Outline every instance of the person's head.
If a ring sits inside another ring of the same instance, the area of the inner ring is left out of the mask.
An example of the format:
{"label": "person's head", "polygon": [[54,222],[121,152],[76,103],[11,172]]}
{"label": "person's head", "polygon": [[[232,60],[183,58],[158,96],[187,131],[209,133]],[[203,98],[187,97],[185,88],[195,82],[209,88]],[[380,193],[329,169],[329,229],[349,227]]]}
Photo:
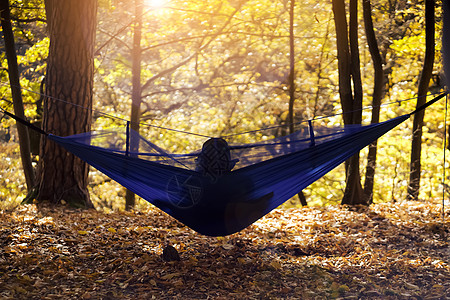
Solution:
{"label": "person's head", "polygon": [[196,170],[206,176],[210,176],[214,179],[232,170],[236,162],[231,161],[231,157],[230,150],[228,144],[224,139],[220,138],[211,138],[204,143],[201,152],[196,160]]}

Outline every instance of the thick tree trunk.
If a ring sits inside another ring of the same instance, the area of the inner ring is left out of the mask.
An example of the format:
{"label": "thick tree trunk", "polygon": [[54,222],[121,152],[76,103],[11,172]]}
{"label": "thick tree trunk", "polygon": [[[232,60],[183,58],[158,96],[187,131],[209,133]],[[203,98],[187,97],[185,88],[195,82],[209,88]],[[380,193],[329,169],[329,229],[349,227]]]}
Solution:
{"label": "thick tree trunk", "polygon": [[[70,135],[90,131],[92,110],[93,80],[94,71],[93,56],[96,22],[97,0],[45,0],[50,40],[50,45],[47,69],[43,119],[43,129],[50,133],[62,136]],[[71,205],[81,207],[93,207],[89,197],[87,186],[88,182],[88,165],[52,142],[44,138],[41,143],[39,172],[38,201],[49,201],[56,204],[63,200]]]}
{"label": "thick tree trunk", "polygon": [[[426,101],[426,96],[433,69],[435,50],[435,0],[425,0],[425,28],[426,42],[425,57],[421,76],[419,81],[418,96],[416,107],[423,105]],[[422,130],[424,115],[425,112],[423,110],[416,113],[413,120],[413,135],[411,149],[410,172],[410,176],[408,190],[408,199],[413,200],[418,200],[420,185],[421,161],[422,137]]]}
{"label": "thick tree trunk", "polygon": [[[382,58],[379,49],[373,26],[371,5],[370,0],[363,0],[363,13],[366,36],[369,49],[374,67],[374,84],[372,98],[372,117],[371,122],[372,124],[379,123],[380,115],[380,109],[381,101],[384,95],[384,75]],[[364,192],[370,204],[373,200],[373,191],[375,172],[377,153],[377,141],[375,141],[369,145],[364,186]]]}
{"label": "thick tree trunk", "polygon": [[[130,128],[139,133],[140,110],[142,94],[141,93],[141,55],[142,51],[141,46],[142,24],[142,17],[143,5],[141,0],[135,0],[135,16],[136,20],[134,26],[132,57],[132,95],[131,118]],[[126,191],[125,204],[125,210],[131,210],[135,205],[135,199],[136,197],[134,193],[127,189]],[[138,145],[131,140],[131,151],[138,151]]]}
{"label": "thick tree trunk", "polygon": [[[14,35],[12,29],[10,12],[8,0],[0,0],[0,16],[5,45],[5,49],[8,65],[8,72],[12,96],[15,115],[23,119],[25,119],[20,83],[20,78],[17,61],[17,57],[15,49]],[[28,191],[31,191],[35,184],[35,177],[31,159],[30,142],[29,135],[27,127],[17,122],[17,128],[19,139],[19,143],[22,166],[23,168]]]}

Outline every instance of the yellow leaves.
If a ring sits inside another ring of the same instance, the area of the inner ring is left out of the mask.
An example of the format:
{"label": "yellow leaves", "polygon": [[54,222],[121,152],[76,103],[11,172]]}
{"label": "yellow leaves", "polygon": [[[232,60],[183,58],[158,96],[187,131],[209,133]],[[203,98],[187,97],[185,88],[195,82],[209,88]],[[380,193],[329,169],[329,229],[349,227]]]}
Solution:
{"label": "yellow leaves", "polygon": [[13,288],[16,293],[22,294],[26,294],[27,292],[27,290],[26,290],[20,286],[16,285],[18,286],[14,286]]}
{"label": "yellow leaves", "polygon": [[443,285],[439,284],[434,284],[432,287],[433,289],[437,290],[441,290],[445,287]]}
{"label": "yellow leaves", "polygon": [[217,109],[215,108],[209,108],[207,112],[208,112],[208,114],[212,115],[216,115],[217,113]]}
{"label": "yellow leaves", "polygon": [[109,227],[107,230],[111,233],[116,233],[117,232],[115,228]]}
{"label": "yellow leaves", "polygon": [[395,50],[395,51],[403,54],[404,55],[408,55],[413,51],[417,51],[418,48],[422,48],[424,44],[423,42],[424,38],[424,35],[415,35],[413,36],[406,36],[405,38],[398,40],[394,40],[392,46],[391,44],[391,48]]}
{"label": "yellow leaves", "polygon": [[32,280],[30,276],[28,275],[24,275],[22,276],[18,276],[19,279],[27,282],[31,282]]}
{"label": "yellow leaves", "polygon": [[[133,289],[135,295],[153,295],[157,298],[164,298],[169,291],[173,297],[180,294],[187,298],[197,299],[208,293],[224,299],[234,294],[236,298],[256,298],[260,295],[276,298],[292,298],[343,299],[401,297],[442,298],[450,292],[448,282],[449,265],[444,258],[445,241],[433,231],[446,232],[446,226],[430,226],[432,215],[425,207],[416,210],[414,202],[409,208],[403,203],[379,205],[357,212],[340,207],[293,209],[288,211],[277,210],[258,222],[265,226],[252,226],[244,231],[227,237],[211,238],[197,234],[153,209],[143,213],[112,213],[107,215],[94,212],[67,212],[57,210],[45,213],[46,220],[34,208],[18,211],[17,215],[3,214],[0,220],[0,257],[8,258],[0,261],[0,273],[9,274],[0,278],[0,289],[20,298],[30,298],[30,290],[39,290],[46,298],[57,287],[65,285],[64,291],[83,299],[107,298],[102,287],[108,286],[108,291],[118,299]],[[160,254],[168,243],[179,249],[181,261],[164,262]],[[383,218],[388,212],[397,215],[397,219]],[[411,220],[411,212],[422,221]],[[27,243],[26,247],[18,247],[23,243]],[[14,290],[19,285],[23,290]],[[405,212],[396,214],[397,209]]]}
{"label": "yellow leaves", "polygon": [[350,289],[347,285],[343,284],[338,287],[338,290],[341,294],[342,292],[346,292],[350,291]]}
{"label": "yellow leaves", "polygon": [[44,218],[40,218],[37,222],[38,225],[54,225],[54,221],[52,217],[42,217]]}
{"label": "yellow leaves", "polygon": [[[121,228],[117,229],[113,227],[102,228],[101,226],[97,226],[96,229],[97,230],[79,230],[77,231],[78,235],[85,236],[92,234],[94,232],[100,232],[104,230],[105,231],[111,234],[119,234],[123,235],[128,233],[129,232]],[[76,243],[76,240],[69,239],[65,240],[70,243],[75,241]],[[142,228],[140,228],[135,229],[139,231],[142,230],[146,230]]]}
{"label": "yellow leaves", "polygon": [[247,260],[245,258],[241,257],[240,256],[237,260],[239,264],[243,264],[242,265],[247,263]]}
{"label": "yellow leaves", "polygon": [[270,264],[270,266],[276,270],[280,270],[282,266],[280,262],[276,260],[273,260]]}
{"label": "yellow leaves", "polygon": [[343,284],[338,284],[340,283],[333,281],[330,287],[331,298],[336,298],[340,295],[345,293],[346,292],[350,291],[350,289],[347,285]]}
{"label": "yellow leaves", "polygon": [[198,259],[192,256],[189,256],[189,263],[193,265],[196,265],[198,263]]}

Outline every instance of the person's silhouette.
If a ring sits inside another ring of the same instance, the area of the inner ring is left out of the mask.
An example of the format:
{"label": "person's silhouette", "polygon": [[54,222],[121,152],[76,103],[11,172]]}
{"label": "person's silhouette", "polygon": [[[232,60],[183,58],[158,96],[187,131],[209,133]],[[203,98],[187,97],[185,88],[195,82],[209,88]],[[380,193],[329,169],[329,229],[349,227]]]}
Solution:
{"label": "person's silhouette", "polygon": [[212,138],[203,143],[202,150],[196,160],[196,171],[200,173],[204,176],[210,178],[213,182],[223,175],[231,171],[234,167],[237,161],[238,160],[231,160],[231,156],[230,149],[227,142],[221,138]]}
{"label": "person's silhouette", "polygon": [[196,171],[200,173],[207,182],[203,186],[202,200],[199,203],[198,209],[209,217],[214,218],[222,219],[227,230],[233,230],[234,227],[238,227],[242,224],[248,225],[260,217],[260,212],[264,211],[268,204],[268,200],[273,197],[273,193],[269,193],[261,197],[253,198],[253,184],[250,178],[238,172],[230,173],[238,161],[237,159],[232,159],[229,145],[223,138],[211,138],[204,143],[201,151],[196,160]]}
{"label": "person's silhouette", "polygon": [[[154,204],[164,210],[190,227],[195,227],[197,231],[207,235],[227,235],[246,227],[264,215],[270,200],[273,196],[273,191],[262,196],[254,191],[253,180],[238,170],[231,172],[238,160],[232,160],[230,148],[225,140],[221,138],[212,138],[205,142],[196,160],[196,168],[197,176],[193,175],[187,177],[177,176],[168,183],[167,200],[154,200]],[[199,228],[198,224],[205,224],[204,227]]]}

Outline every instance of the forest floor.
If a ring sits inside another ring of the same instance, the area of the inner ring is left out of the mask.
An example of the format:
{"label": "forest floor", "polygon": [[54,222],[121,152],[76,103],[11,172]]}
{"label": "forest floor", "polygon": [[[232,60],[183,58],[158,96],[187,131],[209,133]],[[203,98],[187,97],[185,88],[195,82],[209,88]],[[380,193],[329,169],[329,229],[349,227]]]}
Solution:
{"label": "forest floor", "polygon": [[[399,202],[358,208],[335,206],[319,208],[315,207],[274,211],[244,231],[227,237],[213,238],[200,235],[155,209],[144,212],[103,213],[95,211],[72,210],[65,208],[37,207],[33,205],[20,206],[13,211],[0,211],[0,299],[267,299],[450,299],[450,252],[449,241],[450,215],[443,223],[440,205],[421,202]],[[169,244],[178,250],[181,260],[166,262],[161,256],[164,247]]]}

